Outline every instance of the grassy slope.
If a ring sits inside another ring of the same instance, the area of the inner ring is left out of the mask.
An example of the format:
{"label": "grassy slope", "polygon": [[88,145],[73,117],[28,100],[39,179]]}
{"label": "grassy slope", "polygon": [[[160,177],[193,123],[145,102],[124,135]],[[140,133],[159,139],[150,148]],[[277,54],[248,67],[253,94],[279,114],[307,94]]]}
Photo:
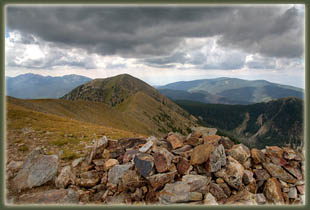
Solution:
{"label": "grassy slope", "polygon": [[[87,123],[71,119],[66,117],[62,117],[54,115],[31,110],[21,106],[13,104],[9,101],[7,104],[7,144],[9,152],[8,156],[16,155],[20,158],[23,156],[24,152],[28,152],[37,146],[44,146],[47,148],[47,152],[51,154],[57,154],[60,150],[64,150],[63,158],[71,159],[83,155],[88,151],[85,148],[86,145],[92,144],[92,140],[105,135],[109,138],[117,139],[122,138],[136,137],[141,135],[134,133],[109,127]],[[26,129],[30,131],[28,132],[22,131]]]}

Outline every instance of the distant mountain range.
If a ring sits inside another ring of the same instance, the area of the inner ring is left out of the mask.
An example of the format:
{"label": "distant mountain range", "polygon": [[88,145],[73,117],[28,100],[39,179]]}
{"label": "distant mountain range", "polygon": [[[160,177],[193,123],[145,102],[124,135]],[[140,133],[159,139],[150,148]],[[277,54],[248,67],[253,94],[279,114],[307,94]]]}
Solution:
{"label": "distant mountain range", "polygon": [[93,79],[86,77],[78,75],[68,75],[60,77],[44,76],[40,76],[42,75],[28,73],[14,77],[6,77],[6,95],[18,98],[25,99],[31,99],[54,98],[58,98],[70,91],[77,86],[85,83]]}
{"label": "distant mountain range", "polygon": [[277,145],[282,146],[289,144],[294,147],[303,145],[303,139],[304,135],[303,130],[304,121],[303,100],[295,97],[288,97],[265,102],[248,105],[235,105],[213,104],[207,104],[199,102],[189,101],[176,101],[176,103],[193,115],[198,118],[203,125],[218,128],[222,134],[227,135],[251,147],[263,148],[267,145]]}
{"label": "distant mountain range", "polygon": [[[221,77],[223,78],[176,82],[161,86],[153,86],[157,89],[164,95],[173,100],[188,100],[206,103],[227,104],[249,104],[269,101],[274,99],[292,96],[300,98],[304,98],[304,90],[300,88],[284,85],[272,83],[264,80],[258,80],[252,81],[233,78],[229,78]],[[18,98],[27,99],[60,98],[78,86],[93,80],[90,78],[78,75],[68,75],[60,77],[44,76],[29,73],[13,77],[6,77],[6,95]],[[104,97],[106,103],[117,103],[117,98],[111,95]],[[107,91],[110,87],[106,86],[104,91],[100,93],[106,95]],[[127,94],[125,92],[120,93],[116,87],[115,94]],[[91,95],[91,100],[95,100],[93,95]],[[94,84],[99,80],[94,80],[92,84]],[[116,101],[108,102],[112,98]],[[92,94],[99,94],[97,91]],[[107,78],[105,81],[112,80]]]}
{"label": "distant mountain range", "polygon": [[252,81],[233,78],[227,78],[223,77],[221,78],[177,82],[158,87],[160,92],[173,100],[188,100],[206,103],[221,104],[247,104],[265,102],[275,99],[293,96],[300,98],[304,98],[304,91],[303,89],[291,86],[273,83],[263,80],[256,80]]}
{"label": "distant mountain range", "polygon": [[[296,93],[302,99],[303,91],[298,88],[276,84],[265,81],[249,81],[236,79],[222,78],[210,80],[200,80],[189,82],[181,82],[170,84],[159,89],[162,93],[141,80],[126,74],[108,78],[91,80],[87,78],[74,75],[65,76],[56,79],[29,74],[7,79],[10,89],[19,89],[21,95],[16,95],[21,98],[30,97],[31,92],[36,93],[34,97],[52,96],[47,93],[62,89],[55,86],[59,80],[60,84],[71,83],[70,88],[73,84],[82,83],[64,93],[58,93],[59,99],[21,99],[6,97],[11,117],[26,116],[27,120],[33,118],[29,113],[40,113],[47,121],[52,115],[64,118],[68,121],[75,120],[80,122],[103,126],[144,135],[162,136],[171,131],[185,134],[189,133],[190,128],[199,124],[219,129],[219,134],[227,135],[250,146],[261,147],[268,145],[282,145],[286,144],[301,145],[303,138],[303,100],[295,97],[276,99],[267,102],[244,105],[209,104],[197,102],[198,99],[209,103],[217,102],[222,103],[254,103],[254,101],[267,101],[271,99]],[[180,98],[184,101],[177,100],[174,102],[161,93],[173,95],[172,99]],[[25,89],[24,96],[21,88],[24,84]],[[53,82],[41,82],[45,80]],[[33,119],[34,122],[41,119]],[[16,83],[16,87],[11,86]],[[13,93],[8,90],[8,94]]]}

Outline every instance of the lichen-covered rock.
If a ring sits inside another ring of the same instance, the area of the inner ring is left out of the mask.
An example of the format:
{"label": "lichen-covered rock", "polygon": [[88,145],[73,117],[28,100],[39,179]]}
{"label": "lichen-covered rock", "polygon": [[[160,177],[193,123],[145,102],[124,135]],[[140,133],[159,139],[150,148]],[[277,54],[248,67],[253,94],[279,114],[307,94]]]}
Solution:
{"label": "lichen-covered rock", "polygon": [[288,162],[284,159],[283,154],[284,153],[283,149],[277,146],[266,146],[266,154],[271,160],[274,164],[281,166],[285,165]]}
{"label": "lichen-covered rock", "polygon": [[268,172],[264,169],[254,169],[253,171],[255,175],[256,179],[256,180],[260,181],[264,181],[270,178],[270,176]]}
{"label": "lichen-covered rock", "polygon": [[176,149],[182,147],[184,145],[183,142],[183,141],[180,136],[174,133],[170,133],[172,134],[168,135],[167,140],[171,145],[172,147],[172,149]]}
{"label": "lichen-covered rock", "polygon": [[220,141],[219,139],[219,144],[222,144],[224,146],[225,150],[228,150],[232,148],[234,144],[233,140],[232,142],[228,137],[221,137]]}
{"label": "lichen-covered rock", "polygon": [[241,190],[243,187],[242,179],[244,174],[244,169],[242,165],[236,160],[233,158],[229,156],[227,159],[227,163],[225,167],[225,172],[223,177],[227,184],[234,188],[238,190]]}
{"label": "lichen-covered rock", "polygon": [[290,161],[289,163],[283,166],[283,168],[284,168],[291,174],[299,180],[302,180],[303,179],[303,175],[301,169],[300,171],[300,167],[298,163],[294,161]]}
{"label": "lichen-covered rock", "polygon": [[246,190],[243,190],[236,193],[236,194],[231,196],[226,200],[225,204],[228,205],[255,205],[257,204],[255,199],[254,194],[251,193]]}
{"label": "lichen-covered rock", "polygon": [[195,137],[199,137],[197,138],[204,137],[212,135],[215,135],[217,133],[217,129],[215,128],[199,127],[194,127],[190,128],[192,129],[192,136]]}
{"label": "lichen-covered rock", "polygon": [[232,157],[236,160],[243,165],[248,159],[251,155],[249,148],[242,144],[236,144],[238,145],[234,145],[230,150],[231,154],[231,158]]}
{"label": "lichen-covered rock", "polygon": [[215,197],[217,201],[220,201],[227,198],[228,197],[225,193],[223,189],[217,184],[213,183],[212,182],[209,186],[209,192]]}
{"label": "lichen-covered rock", "polygon": [[191,154],[191,158],[190,162],[192,165],[196,165],[201,164],[205,162],[209,159],[210,155],[213,151],[214,149],[214,145],[210,144],[201,144],[203,145],[199,145],[194,148]]}
{"label": "lichen-covered rock", "polygon": [[289,183],[295,183],[297,180],[291,175],[286,172],[281,166],[273,164],[274,163],[263,163],[263,167],[274,177]]}
{"label": "lichen-covered rock", "polygon": [[263,162],[265,162],[265,154],[259,150],[255,148],[252,148],[251,151],[251,156],[253,160],[254,164],[259,164]]}
{"label": "lichen-covered rock", "polygon": [[150,176],[147,178],[149,181],[154,190],[156,190],[164,186],[165,184],[173,181],[176,174],[176,172],[169,172],[167,173],[156,174],[151,176]]}
{"label": "lichen-covered rock", "polygon": [[221,169],[221,167],[222,167],[226,165],[226,156],[224,147],[220,143],[220,145],[215,146],[214,150],[211,153],[209,159],[206,163],[206,167],[209,172],[215,172]]}
{"label": "lichen-covered rock", "polygon": [[272,177],[273,178],[269,178],[265,184],[264,189],[264,194],[268,200],[276,204],[282,204],[284,203],[284,199],[281,190],[281,186],[279,182],[276,178]]}
{"label": "lichen-covered rock", "polygon": [[127,172],[126,170],[122,177],[122,183],[124,188],[127,189],[132,189],[137,188],[141,186],[142,186],[143,181],[140,176],[135,170],[128,170]]}
{"label": "lichen-covered rock", "polygon": [[171,153],[164,148],[162,148],[157,150],[159,151],[155,153],[154,152],[153,156],[156,169],[159,173],[165,172],[168,171],[171,165],[171,163],[174,157]]}
{"label": "lichen-covered rock", "polygon": [[72,172],[71,167],[72,166],[66,166],[61,170],[60,174],[55,181],[55,184],[57,188],[65,188],[70,184],[75,184],[75,174]]}
{"label": "lichen-covered rock", "polygon": [[56,176],[58,168],[58,156],[54,155],[44,155],[43,151],[39,148],[37,148],[31,152],[26,158],[21,169],[19,171],[13,181],[17,189],[20,190],[37,186],[39,186],[51,180]]}
{"label": "lichen-covered rock", "polygon": [[181,203],[185,203],[191,201],[191,200],[196,198],[195,193],[194,195],[191,191],[190,193],[190,186],[187,184],[183,182],[179,181],[180,182],[170,183],[166,184],[164,188],[159,194],[159,200],[161,204],[166,204]]}
{"label": "lichen-covered rock", "polygon": [[186,175],[182,177],[182,181],[190,186],[190,190],[191,192],[195,192],[206,193],[209,182],[210,184],[211,177],[209,177],[198,175]]}
{"label": "lichen-covered rock", "polygon": [[118,185],[121,180],[121,179],[126,171],[130,170],[133,166],[133,164],[127,164],[123,165],[116,165],[112,168],[109,170],[108,175],[108,183],[114,185]]}

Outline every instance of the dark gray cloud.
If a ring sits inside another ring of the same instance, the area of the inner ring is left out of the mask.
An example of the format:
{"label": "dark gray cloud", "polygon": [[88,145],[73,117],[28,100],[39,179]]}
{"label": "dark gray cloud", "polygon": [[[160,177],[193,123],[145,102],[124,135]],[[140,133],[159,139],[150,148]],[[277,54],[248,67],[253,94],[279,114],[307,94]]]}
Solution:
{"label": "dark gray cloud", "polygon": [[[117,55],[129,58],[139,58],[149,66],[173,66],[173,63],[189,63],[198,65],[203,68],[217,68],[214,64],[206,62],[207,58],[188,59],[183,51],[179,52],[177,50],[185,38],[219,37],[219,46],[242,50],[249,53],[258,53],[264,56],[294,58],[303,56],[303,22],[304,14],[298,12],[295,8],[285,9],[279,6],[227,7],[96,7],[26,7],[8,6],[7,11],[7,27],[9,31],[20,31],[23,35],[23,42],[31,42],[34,36],[62,47],[72,47],[85,49],[90,53],[97,53],[103,55]],[[230,61],[226,60],[221,63],[229,69],[244,65],[244,58]],[[197,63],[199,59],[203,59],[200,64]]]}

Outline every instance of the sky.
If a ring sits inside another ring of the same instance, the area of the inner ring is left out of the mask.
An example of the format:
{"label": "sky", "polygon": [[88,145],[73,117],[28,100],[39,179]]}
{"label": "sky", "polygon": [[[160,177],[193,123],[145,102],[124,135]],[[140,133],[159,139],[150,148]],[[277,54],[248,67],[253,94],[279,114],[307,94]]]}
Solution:
{"label": "sky", "polygon": [[304,40],[305,10],[304,5],[280,4],[276,5],[249,5],[151,6],[136,5],[128,6],[124,5],[120,6],[112,5],[98,6],[39,6],[35,5],[21,6],[10,5],[6,7],[5,50],[5,76],[15,76],[27,73],[55,76],[74,74],[82,75],[93,78],[104,78],[124,73],[130,74],[147,82],[152,85],[162,85],[173,82],[222,77],[229,77],[253,80],[262,79],[277,83],[291,85],[304,88],[305,82]]}

